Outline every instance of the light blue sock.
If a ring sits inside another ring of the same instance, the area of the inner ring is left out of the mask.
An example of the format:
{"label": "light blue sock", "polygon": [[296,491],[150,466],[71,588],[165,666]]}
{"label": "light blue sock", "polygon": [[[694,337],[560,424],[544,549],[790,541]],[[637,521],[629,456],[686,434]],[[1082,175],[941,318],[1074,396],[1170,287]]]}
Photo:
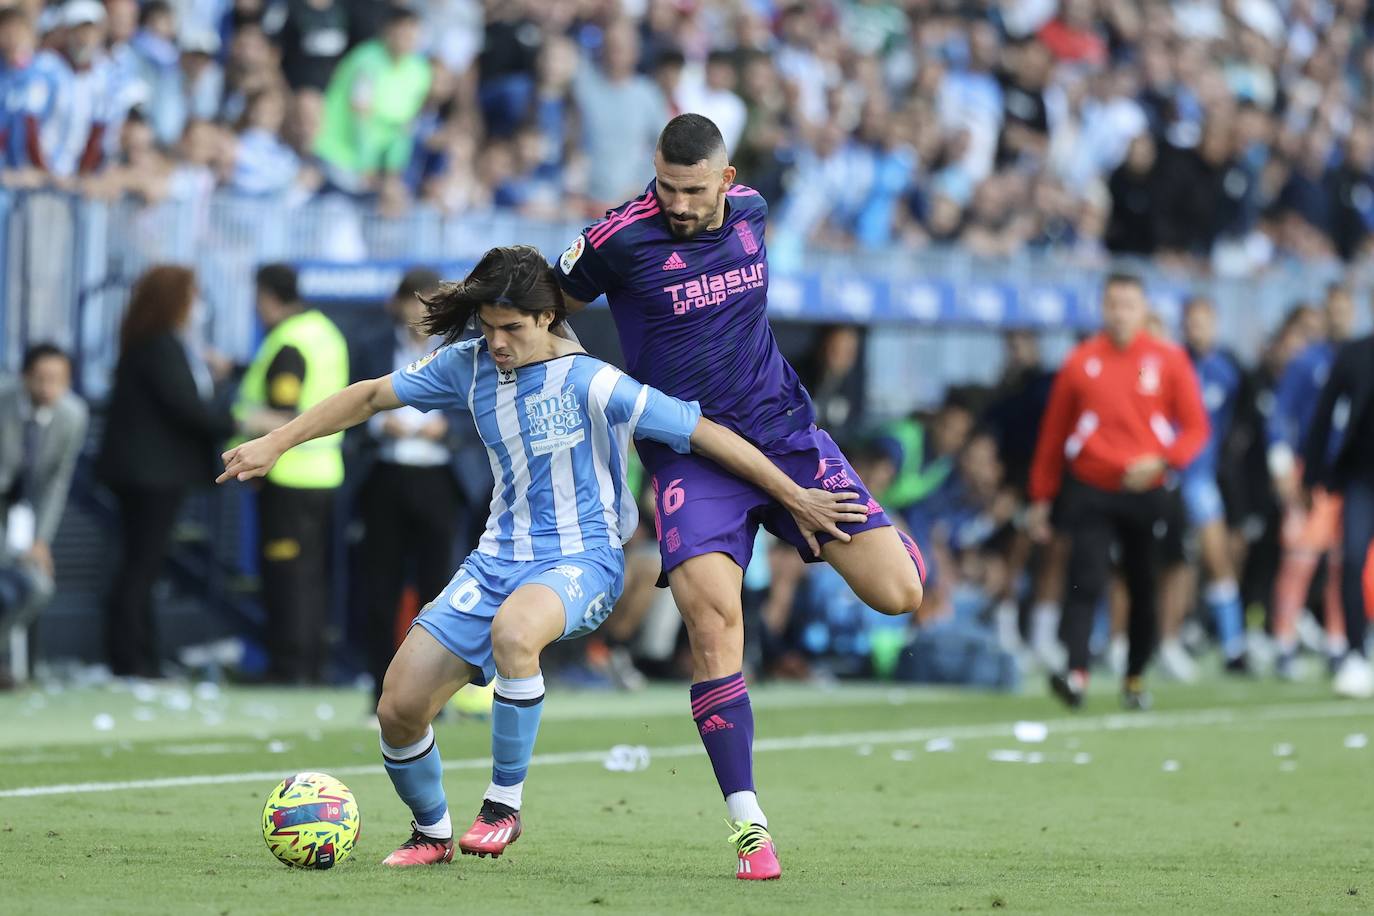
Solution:
{"label": "light blue sock", "polygon": [[486,797],[519,809],[522,785],[525,780],[537,735],[544,696],[543,673],[524,678],[505,678],[499,675],[495,679],[492,718],[492,784]]}
{"label": "light blue sock", "polygon": [[1219,642],[1228,661],[1239,657],[1245,652],[1245,640],[1243,616],[1238,586],[1235,580],[1221,580],[1209,584],[1205,591],[1205,600],[1212,614]]}
{"label": "light blue sock", "polygon": [[411,810],[417,825],[421,827],[438,825],[445,819],[448,809],[442,783],[442,762],[431,726],[420,740],[411,745],[399,748],[392,747],[382,740],[381,745],[385,768],[399,796]]}

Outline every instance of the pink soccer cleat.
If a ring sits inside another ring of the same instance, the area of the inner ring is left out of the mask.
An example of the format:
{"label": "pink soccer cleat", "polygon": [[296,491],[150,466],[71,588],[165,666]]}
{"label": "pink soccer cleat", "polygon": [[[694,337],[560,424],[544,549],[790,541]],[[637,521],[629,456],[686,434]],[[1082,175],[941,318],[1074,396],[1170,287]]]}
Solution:
{"label": "pink soccer cleat", "polygon": [[749,822],[733,822],[726,821],[735,832],[728,838],[735,845],[738,857],[736,877],[741,880],[767,880],[779,878],[781,873],[780,865],[771,836],[763,826]]}
{"label": "pink soccer cleat", "polygon": [[451,862],[454,851],[454,843],[452,838],[442,839],[431,837],[419,831],[412,821],[412,836],[396,850],[383,860],[383,865],[394,867],[405,867],[437,864]]}
{"label": "pink soccer cleat", "polygon": [[481,811],[471,827],[459,840],[460,851],[465,855],[500,857],[508,845],[515,842],[522,833],[521,817],[518,811],[502,803],[484,799]]}

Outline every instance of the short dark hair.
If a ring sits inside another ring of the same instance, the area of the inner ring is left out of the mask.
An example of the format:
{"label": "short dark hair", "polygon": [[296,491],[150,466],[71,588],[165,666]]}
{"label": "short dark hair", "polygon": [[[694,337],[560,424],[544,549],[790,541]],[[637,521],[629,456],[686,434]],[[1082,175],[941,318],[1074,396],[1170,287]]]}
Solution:
{"label": "short dark hair", "polygon": [[414,21],[419,21],[420,17],[416,10],[403,3],[390,3],[384,17],[384,27],[389,28],[399,23]]}
{"label": "short dark hair", "polygon": [[1130,285],[1142,290],[1144,289],[1144,284],[1140,276],[1126,271],[1114,271],[1107,276],[1103,286],[1104,289],[1115,285]]}
{"label": "short dark hair", "polygon": [[425,267],[413,267],[406,272],[400,281],[393,296],[394,300],[408,299],[419,294],[433,289],[442,283],[442,277],[432,269]]}
{"label": "short dark hair", "polygon": [[160,15],[174,15],[173,7],[167,0],[148,0],[142,7],[139,17],[139,26],[146,27],[155,18]]}
{"label": "short dark hair", "polygon": [[653,70],[656,71],[662,68],[667,67],[681,68],[685,66],[686,62],[686,58],[682,51],[675,48],[670,47],[664,49],[658,53],[654,61]]}
{"label": "short dark hair", "polygon": [[33,29],[33,23],[25,9],[19,6],[6,6],[0,8],[0,26],[8,25],[12,22],[18,22],[27,26]]}
{"label": "short dark hair", "polygon": [[21,373],[27,375],[41,360],[49,358],[59,358],[67,362],[70,367],[72,361],[70,355],[64,350],[52,342],[41,342],[32,345],[25,350],[21,365]]}
{"label": "short dark hair", "polygon": [[416,324],[419,330],[431,336],[441,336],[446,343],[453,343],[463,338],[479,308],[484,305],[499,305],[534,315],[547,311],[554,312],[553,327],[562,322],[567,314],[566,303],[552,268],[541,252],[532,246],[520,245],[489,249],[463,281],[444,283],[419,297],[426,307],[426,315]]}
{"label": "short dark hair", "polygon": [[299,300],[297,271],[288,264],[278,262],[264,265],[258,269],[255,279],[256,286],[261,291],[268,292],[284,304],[293,304]]}
{"label": "short dark hair", "polygon": [[671,119],[662,131],[658,140],[657,148],[667,163],[678,165],[694,165],[701,160],[709,160],[716,155],[725,153],[725,144],[719,129],[709,118],[696,113],[683,113]]}

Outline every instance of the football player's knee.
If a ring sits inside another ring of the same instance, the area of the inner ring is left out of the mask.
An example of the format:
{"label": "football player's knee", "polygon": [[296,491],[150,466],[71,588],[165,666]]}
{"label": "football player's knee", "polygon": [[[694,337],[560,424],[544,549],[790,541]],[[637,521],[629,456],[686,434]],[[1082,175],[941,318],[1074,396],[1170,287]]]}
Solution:
{"label": "football player's knee", "polygon": [[429,723],[426,717],[427,712],[420,701],[406,698],[395,692],[384,692],[378,703],[377,714],[382,735],[388,744],[397,747],[410,744],[420,739]]}
{"label": "football player's knee", "polygon": [[918,577],[914,575],[891,583],[872,599],[870,606],[881,613],[892,616],[916,612],[923,601],[923,588]]}
{"label": "football player's knee", "polygon": [[512,615],[498,614],[493,623],[491,636],[493,656],[499,669],[504,671],[513,666],[518,667],[532,661],[536,661],[543,645],[534,627]]}

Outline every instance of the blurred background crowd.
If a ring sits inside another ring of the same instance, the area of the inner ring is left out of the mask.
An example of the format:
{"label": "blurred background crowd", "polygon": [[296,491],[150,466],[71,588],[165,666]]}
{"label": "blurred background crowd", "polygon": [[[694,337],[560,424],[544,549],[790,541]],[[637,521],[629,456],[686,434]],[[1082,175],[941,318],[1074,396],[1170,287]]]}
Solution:
{"label": "blurred background crowd", "polygon": [[1059,249],[1094,263],[1111,254],[1150,255],[1187,268],[1241,275],[1275,263],[1365,260],[1374,213],[1371,14],[1364,0],[925,0],[421,0],[406,8],[372,0],[7,0],[0,41],[1,182],[12,187],[59,186],[98,196],[196,196],[215,188],[294,201],[337,192],[389,214],[419,205],[452,214],[503,208],[534,216],[595,215],[643,189],[640,170],[666,117],[690,109],[718,122],[742,174],[773,203],[779,245],[882,248],[956,242],[983,256],[1006,256],[1030,249]]}
{"label": "blurred background crowd", "polygon": [[[1360,276],[1374,228],[1374,19],[1364,0],[559,0],[422,0],[403,6],[368,0],[0,0],[0,194],[50,193],[144,205],[237,197],[290,208],[328,198],[385,219],[427,211],[461,219],[506,212],[533,220],[583,223],[644,190],[657,133],[674,113],[700,111],[720,125],[742,179],[770,201],[770,252],[784,264],[815,250],[901,255],[952,249],[995,263],[1045,251],[1090,273],[1129,257],[1175,277],[1245,277],[1298,267]],[[745,581],[752,670],[766,676],[821,679],[872,675],[1013,689],[1029,669],[1062,665],[1054,633],[1065,548],[1033,545],[1022,525],[1028,469],[1064,337],[1008,328],[992,383],[953,385],[908,416],[879,411],[869,328],[838,324],[794,329],[785,342],[822,418],[883,504],[917,535],[934,572],[919,622],[892,621],[867,611],[834,574],[762,539]],[[189,346],[184,377],[148,379],[135,369],[153,341],[185,338],[211,280],[193,273],[142,275],[122,319],[118,372],[110,377],[122,420],[106,426],[107,402],[77,407],[64,354],[34,347],[22,362],[12,448],[0,441],[0,493],[36,493],[34,475],[13,471],[51,448],[50,494],[87,474],[124,520],[105,621],[128,639],[107,641],[105,662],[116,674],[145,676],[224,663],[253,676],[288,677],[257,651],[252,627],[222,626],[226,641],[175,647],[157,636],[158,602],[219,574],[163,558],[196,537],[236,541],[254,522],[231,511],[189,534],[184,513],[221,442],[272,418],[228,409],[251,364]],[[1305,647],[1338,658],[1344,649],[1324,565],[1313,562],[1294,631],[1273,611],[1285,512],[1310,500],[1292,466],[1271,461],[1276,443],[1300,455],[1326,366],[1368,318],[1358,282],[1295,300],[1256,350],[1230,354],[1209,302],[1162,314],[1152,331],[1203,357],[1217,350],[1234,370],[1233,408],[1216,434],[1227,529],[1252,636],[1249,671]],[[470,549],[485,509],[485,465],[462,422],[404,420],[358,433],[339,493],[315,578],[331,581],[340,609],[323,630],[330,651],[290,670],[307,680],[346,678],[378,668],[367,654],[425,601],[447,556],[413,569],[402,556],[380,571],[356,559],[422,525],[442,506],[453,555]],[[633,688],[648,676],[682,676],[684,638],[668,592],[653,588],[658,563],[650,526],[629,548],[626,595],[603,631],[562,658],[566,678]],[[1189,681],[1215,638],[1200,603],[1195,536],[1178,537],[1162,602],[1164,672]],[[147,409],[190,431],[196,456],[156,480],[139,476],[149,450],[124,456],[108,442],[149,417],[129,418],[128,391],[188,387],[200,400]],[[426,346],[400,325],[428,278],[412,272],[388,305],[383,336],[350,341],[349,376],[381,375]],[[286,266],[255,275],[258,320],[265,330],[308,309]],[[60,509],[40,518],[22,560],[43,574],[24,585],[33,607],[62,580],[49,543],[59,535]],[[395,467],[452,470],[426,506],[403,506]],[[65,402],[66,448],[28,437],[32,417]],[[1104,665],[1121,665],[1111,604],[1104,607],[1095,646]],[[261,367],[255,411],[292,409],[271,385],[279,365]],[[251,569],[266,604],[305,586]],[[251,313],[248,301],[216,304]]]}

